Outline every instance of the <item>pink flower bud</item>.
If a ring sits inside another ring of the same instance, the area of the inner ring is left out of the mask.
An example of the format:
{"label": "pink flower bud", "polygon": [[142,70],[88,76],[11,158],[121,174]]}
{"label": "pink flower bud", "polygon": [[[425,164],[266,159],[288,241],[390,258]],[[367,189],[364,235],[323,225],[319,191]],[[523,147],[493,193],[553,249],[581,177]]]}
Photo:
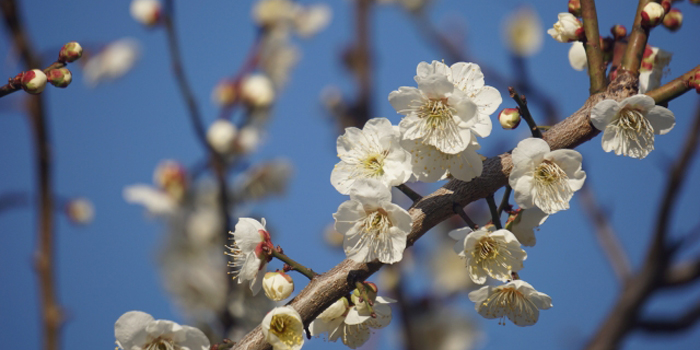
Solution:
{"label": "pink flower bud", "polygon": [[23,73],[21,80],[22,88],[27,92],[31,94],[37,94],[41,93],[44,89],[46,85],[47,81],[47,77],[42,70],[35,69]]}
{"label": "pink flower bud", "polygon": [[671,8],[671,5],[672,1],[670,0],[664,0],[660,3],[662,7],[663,8],[665,13],[666,13],[667,15]]}
{"label": "pink flower bud", "polygon": [[186,169],[178,162],[171,160],[164,160],[158,166],[154,174],[154,183],[177,201],[183,200],[188,187],[188,178]]}
{"label": "pink flower bud", "polygon": [[642,25],[650,27],[654,27],[660,24],[663,20],[665,13],[664,8],[658,3],[654,2],[650,2],[645,5],[641,14],[642,18]]}
{"label": "pink flower bud", "polygon": [[47,76],[49,82],[53,85],[59,88],[65,88],[71,83],[72,79],[72,75],[70,71],[66,68],[61,68],[59,69],[54,69],[50,70]]}
{"label": "pink flower bud", "polygon": [[520,112],[518,108],[505,108],[500,112],[499,117],[499,121],[503,129],[512,129],[516,128],[519,124],[521,120],[521,116]]}
{"label": "pink flower bud", "polygon": [[130,12],[132,17],[138,22],[146,26],[150,27],[155,25],[159,23],[161,18],[161,5],[160,1],[156,0],[132,0],[130,7]]}
{"label": "pink flower bud", "polygon": [[681,27],[683,20],[683,16],[681,12],[676,8],[672,8],[665,16],[663,21],[663,25],[668,29],[672,31],[677,31]]}
{"label": "pink flower bud", "polygon": [[83,53],[83,50],[81,46],[78,42],[69,42],[62,47],[60,51],[58,60],[62,62],[71,62],[75,61],[81,57]]}
{"label": "pink flower bud", "polygon": [[229,107],[235,104],[239,95],[238,90],[238,85],[230,81],[225,80],[218,83],[215,87],[212,93],[212,101],[217,105],[221,107]]}
{"label": "pink flower bud", "polygon": [[88,224],[93,220],[94,216],[94,209],[93,205],[91,201],[85,198],[73,198],[66,203],[65,208],[66,214],[70,221],[75,224],[83,225]]}
{"label": "pink flower bud", "polygon": [[569,0],[568,5],[568,12],[577,17],[581,17],[581,13],[582,9],[581,8],[581,4],[580,0]]}
{"label": "pink flower bud", "polygon": [[618,24],[614,25],[611,29],[611,33],[616,40],[622,39],[626,37],[627,35],[627,31],[625,26]]}

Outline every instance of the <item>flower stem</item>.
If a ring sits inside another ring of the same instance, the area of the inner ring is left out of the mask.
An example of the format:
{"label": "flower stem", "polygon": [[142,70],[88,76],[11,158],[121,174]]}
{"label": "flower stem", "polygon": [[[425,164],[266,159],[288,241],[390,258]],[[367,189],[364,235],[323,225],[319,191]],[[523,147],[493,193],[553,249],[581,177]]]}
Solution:
{"label": "flower stem", "polygon": [[356,287],[360,293],[362,299],[365,303],[370,313],[373,318],[376,318],[376,314],[373,309],[373,301],[368,297],[365,284],[362,282],[357,281],[355,284]]}
{"label": "flower stem", "polygon": [[639,72],[643,55],[648,40],[649,28],[642,25],[642,18],[641,14],[645,5],[651,0],[639,0],[638,6],[633,26],[630,34],[626,51],[622,59],[621,68],[632,73],[636,76]]}
{"label": "flower stem", "polygon": [[590,81],[590,95],[604,91],[607,84],[605,75],[606,65],[604,64],[603,55],[600,45],[599,32],[596,8],[594,0],[581,0],[581,4],[584,30],[586,35],[585,49],[588,62],[588,66]]}
{"label": "flower stem", "polygon": [[654,90],[648,92],[645,94],[655,99],[656,104],[664,104],[678,97],[691,89],[689,81],[696,73],[700,69],[700,65],[699,65],[683,75],[668,83]]}
{"label": "flower stem", "polygon": [[317,273],[292,259],[280,252],[276,249],[271,249],[272,256],[280,260],[291,267],[292,269],[297,271],[304,275],[310,280],[319,275]]}
{"label": "flower stem", "polygon": [[510,185],[506,185],[504,194],[503,195],[501,203],[498,208],[497,213],[500,219],[501,212],[502,213],[507,207],[511,206],[509,204],[509,199],[512,192],[512,189]]}
{"label": "flower stem", "polygon": [[454,202],[453,205],[453,211],[462,218],[465,222],[472,230],[476,230],[478,227],[478,225],[470,219],[466,213],[463,209],[458,203]]}
{"label": "flower stem", "polygon": [[493,193],[486,197],[486,200],[489,206],[490,211],[492,216],[492,221],[494,225],[495,225],[497,229],[501,229],[503,228],[500,220],[500,216],[495,202],[494,195]]}
{"label": "flower stem", "polygon": [[542,134],[529,111],[527,105],[527,101],[524,95],[519,95],[513,86],[508,88],[511,97],[518,105],[518,107],[523,118],[527,123],[531,131],[533,137],[542,138]]}
{"label": "flower stem", "polygon": [[405,184],[400,184],[402,185],[394,186],[401,191],[415,203],[416,202],[420,201],[423,197]]}

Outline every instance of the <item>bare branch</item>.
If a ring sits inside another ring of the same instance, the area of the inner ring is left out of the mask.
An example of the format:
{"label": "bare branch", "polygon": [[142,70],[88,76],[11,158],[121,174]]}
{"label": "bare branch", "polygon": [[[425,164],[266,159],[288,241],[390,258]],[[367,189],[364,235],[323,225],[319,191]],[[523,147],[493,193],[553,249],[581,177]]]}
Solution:
{"label": "bare branch", "polygon": [[577,196],[583,207],[596,229],[596,237],[608,260],[612,267],[619,282],[622,283],[631,275],[631,268],[628,256],[622,247],[609,221],[606,213],[598,204],[592,191],[588,185],[584,185]]}
{"label": "bare branch", "polygon": [[596,8],[594,0],[580,0],[583,20],[583,26],[586,36],[585,49],[587,58],[590,81],[590,94],[592,95],[605,90],[606,82],[605,71],[607,66],[604,63],[603,54],[600,45],[599,32]]}
{"label": "bare branch", "polygon": [[641,24],[642,20],[641,14],[644,7],[651,0],[639,0],[638,6],[635,17],[633,26],[630,34],[626,51],[622,59],[621,68],[623,70],[631,73],[636,76],[638,76],[644,51],[648,42],[649,29]]}
{"label": "bare branch", "polygon": [[675,288],[685,286],[699,279],[700,279],[700,257],[697,259],[676,264],[675,266],[669,267],[665,276],[662,287],[665,288]]}
{"label": "bare branch", "polygon": [[664,85],[654,90],[648,92],[645,94],[655,99],[656,104],[665,104],[690,90],[691,88],[689,81],[695,74],[700,69],[700,65],[694,68],[683,75]]}
{"label": "bare branch", "polygon": [[667,334],[680,332],[688,330],[700,321],[700,302],[697,302],[693,307],[689,309],[684,313],[675,317],[649,317],[649,318],[638,322],[636,326],[638,329],[648,333],[667,333]]}

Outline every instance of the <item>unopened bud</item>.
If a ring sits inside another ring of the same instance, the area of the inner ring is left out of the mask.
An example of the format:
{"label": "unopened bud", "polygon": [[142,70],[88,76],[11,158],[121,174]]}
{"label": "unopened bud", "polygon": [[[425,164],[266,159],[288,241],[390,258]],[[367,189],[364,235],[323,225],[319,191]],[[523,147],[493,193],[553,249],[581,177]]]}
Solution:
{"label": "unopened bud", "polygon": [[38,69],[33,69],[33,70],[25,72],[22,75],[21,81],[22,87],[25,91],[31,94],[37,94],[41,93],[44,89],[46,85],[47,81],[47,77],[43,71]]}
{"label": "unopened bud", "polygon": [[580,0],[569,0],[568,5],[568,12],[577,17],[581,17],[582,13],[581,4]]}
{"label": "unopened bud", "polygon": [[649,27],[654,27],[662,22],[665,14],[664,8],[658,3],[654,2],[650,2],[645,5],[642,11],[641,15],[642,19],[642,24]]}
{"label": "unopened bud", "polygon": [[89,224],[93,220],[94,216],[94,208],[92,202],[85,198],[75,198],[67,201],[65,208],[66,214],[70,221],[75,224],[82,224],[80,225]]}
{"label": "unopened bud", "polygon": [[60,68],[58,69],[54,69],[50,70],[47,76],[49,82],[53,85],[60,88],[65,88],[71,83],[72,79],[72,75],[70,71],[66,68]]}
{"label": "unopened bud", "polygon": [[216,85],[212,94],[212,101],[221,107],[230,107],[235,103],[238,96],[237,85],[232,82],[228,81],[222,81]]}
{"label": "unopened bud", "polygon": [[519,124],[521,120],[521,116],[520,112],[518,108],[505,108],[500,112],[499,117],[499,121],[503,129],[512,129],[516,128]]}
{"label": "unopened bud", "polygon": [[691,78],[689,82],[690,87],[695,88],[696,91],[699,95],[700,93],[700,70],[696,70],[694,75]]}
{"label": "unopened bud", "polygon": [[161,18],[161,5],[160,1],[156,0],[132,0],[130,7],[130,12],[132,17],[138,22],[150,27],[155,25],[159,23]]}
{"label": "unopened bud", "polygon": [[178,162],[171,160],[165,160],[158,165],[154,174],[154,183],[177,201],[181,201],[184,197],[188,184],[186,169]]}
{"label": "unopened bud", "polygon": [[75,61],[81,57],[83,53],[83,50],[81,46],[78,42],[69,42],[62,47],[60,51],[58,60],[62,62],[71,62]]}
{"label": "unopened bud", "polygon": [[219,119],[211,125],[206,134],[207,140],[214,150],[221,154],[230,154],[234,148],[234,144],[237,133],[236,127],[230,122],[224,119]]}
{"label": "unopened bud", "polygon": [[556,40],[563,43],[575,41],[583,39],[585,35],[582,24],[576,17],[569,13],[558,13],[558,21],[546,32],[549,34]]}
{"label": "unopened bud", "polygon": [[665,13],[666,13],[667,15],[671,8],[671,5],[672,1],[670,0],[662,0],[660,4],[661,4],[662,8],[663,8]]}
{"label": "unopened bud", "polygon": [[664,27],[672,31],[677,31],[682,26],[683,18],[683,14],[676,8],[672,8],[665,16],[663,22]]}
{"label": "unopened bud", "polygon": [[291,276],[283,272],[267,272],[264,277],[262,284],[265,295],[270,299],[274,301],[281,301],[289,297],[294,290],[294,284]]}
{"label": "unopened bud", "polygon": [[260,74],[252,74],[243,79],[241,86],[241,98],[246,104],[254,108],[262,108],[270,106],[274,100],[275,96],[275,90],[272,82],[266,75]]}
{"label": "unopened bud", "polygon": [[[367,301],[362,297],[362,293],[359,289],[355,289],[351,296],[351,300],[358,310],[364,310],[367,306]],[[365,292],[367,297],[372,303],[376,300],[378,289],[375,283],[369,282],[363,282]]]}
{"label": "unopened bud", "polygon": [[625,38],[627,35],[627,31],[625,26],[619,24],[615,25],[611,28],[611,34],[613,35],[614,39],[619,40]]}

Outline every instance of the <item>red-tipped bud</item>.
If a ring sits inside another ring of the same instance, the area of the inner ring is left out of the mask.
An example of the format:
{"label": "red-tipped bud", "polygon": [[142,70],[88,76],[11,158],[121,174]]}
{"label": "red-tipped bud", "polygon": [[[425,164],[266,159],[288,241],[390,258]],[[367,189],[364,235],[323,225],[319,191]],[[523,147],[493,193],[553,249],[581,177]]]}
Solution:
{"label": "red-tipped bud", "polygon": [[81,46],[78,42],[69,42],[62,47],[60,51],[58,60],[62,62],[71,62],[75,61],[81,57],[83,53],[83,50]]}
{"label": "red-tipped bud", "polygon": [[146,26],[150,27],[155,25],[159,23],[161,18],[161,5],[160,1],[156,0],[133,0],[130,6],[130,11],[131,15],[137,22],[141,23]]}
{"label": "red-tipped bud", "polygon": [[59,69],[54,69],[50,70],[47,76],[49,82],[56,87],[61,88],[65,88],[71,83],[72,79],[72,75],[70,71],[66,68],[61,68]]}
{"label": "red-tipped bud", "polygon": [[672,1],[670,0],[663,0],[662,2],[661,0],[661,5],[664,10],[665,14],[666,13],[667,15],[671,8],[671,5]]}
{"label": "red-tipped bud", "polygon": [[232,106],[236,103],[238,96],[238,85],[231,81],[225,80],[218,83],[215,87],[212,93],[212,101],[221,107],[228,107]]}
{"label": "red-tipped bud", "polygon": [[627,35],[627,30],[625,26],[619,24],[615,25],[611,28],[611,34],[613,35],[614,39],[619,40],[625,38]]}
{"label": "red-tipped bud", "polygon": [[42,70],[36,69],[26,72],[22,73],[21,84],[23,89],[27,92],[31,94],[37,94],[41,93],[44,89],[46,85],[47,81],[47,77]]}
{"label": "red-tipped bud", "polygon": [[500,112],[499,117],[499,121],[503,129],[512,129],[516,128],[519,124],[521,120],[521,116],[520,112],[518,108],[505,108]]}
{"label": "red-tipped bud", "polygon": [[581,4],[580,0],[569,0],[568,5],[568,12],[577,17],[581,17]]}
{"label": "red-tipped bud", "polygon": [[697,93],[700,94],[700,70],[697,70],[693,76],[691,78],[689,82],[689,85],[696,90]]}
{"label": "red-tipped bud", "polygon": [[683,20],[683,16],[681,12],[676,8],[672,8],[665,16],[663,21],[663,25],[668,29],[672,31],[677,31],[682,25]]}
{"label": "red-tipped bud", "polygon": [[186,169],[178,162],[171,160],[165,160],[158,165],[154,174],[154,181],[156,185],[167,193],[173,198],[178,201],[181,201],[184,197],[188,187],[188,177]]}
{"label": "red-tipped bud", "polygon": [[650,27],[654,27],[660,24],[663,20],[665,13],[664,8],[658,3],[654,2],[650,2],[645,5],[642,11],[641,15],[642,19],[642,25]]}

